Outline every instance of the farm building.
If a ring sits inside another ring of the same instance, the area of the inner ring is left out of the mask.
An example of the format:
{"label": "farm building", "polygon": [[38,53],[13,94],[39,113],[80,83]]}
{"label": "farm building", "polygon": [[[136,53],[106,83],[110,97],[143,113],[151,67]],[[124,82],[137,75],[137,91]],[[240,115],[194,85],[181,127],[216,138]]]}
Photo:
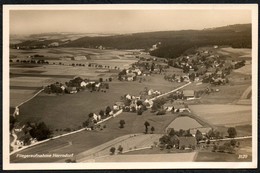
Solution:
{"label": "farm building", "polygon": [[78,60],[76,61],[81,60],[86,60],[88,58],[85,56],[76,56],[72,58],[74,59],[72,60]]}
{"label": "farm building", "polygon": [[50,44],[47,46],[55,47],[59,46],[59,43],[58,42],[54,42]]}
{"label": "farm building", "polygon": [[191,99],[195,97],[195,91],[193,90],[184,90],[183,93],[184,98],[187,99]]}
{"label": "farm building", "polygon": [[179,137],[179,147],[183,147],[185,149],[190,149],[196,146],[197,142],[195,137]]}
{"label": "farm building", "polygon": [[77,88],[75,87],[67,87],[66,89],[67,93],[72,94],[73,94],[77,93]]}
{"label": "farm building", "polygon": [[200,127],[202,128],[198,128],[190,129],[190,133],[195,137],[197,130],[198,130],[203,134],[201,135],[205,135],[212,129],[208,127]]}
{"label": "farm building", "polygon": [[121,102],[116,102],[115,105],[118,106],[119,109],[123,109],[125,106],[124,102],[119,101]]}
{"label": "farm building", "polygon": [[174,107],[172,103],[168,102],[169,103],[165,103],[163,106],[164,110],[169,111],[173,111],[171,110],[175,108]]}

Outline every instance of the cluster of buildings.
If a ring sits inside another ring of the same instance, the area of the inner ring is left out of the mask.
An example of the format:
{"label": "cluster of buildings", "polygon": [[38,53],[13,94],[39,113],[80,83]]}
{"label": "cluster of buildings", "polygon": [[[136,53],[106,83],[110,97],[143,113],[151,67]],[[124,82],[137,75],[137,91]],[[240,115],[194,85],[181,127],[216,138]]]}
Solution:
{"label": "cluster of buildings", "polygon": [[71,80],[69,82],[65,82],[65,84],[58,82],[52,84],[45,87],[44,86],[44,91],[47,93],[63,93],[74,94],[80,91],[80,90],[89,89],[92,91],[100,91],[100,90],[105,92],[105,89],[109,89],[109,84],[104,82],[95,81],[95,80],[84,79],[84,80],[79,77],[78,77]]}
{"label": "cluster of buildings", "polygon": [[[199,81],[201,78],[203,82],[217,84],[217,85],[224,84],[228,82],[226,77],[231,71],[233,69],[239,66],[243,65],[243,62],[238,60],[238,61],[231,60],[227,59],[221,59],[219,55],[213,51],[207,50],[201,50],[194,53],[196,54],[186,56],[182,56],[178,58],[174,59],[169,62],[170,65],[177,68],[183,69],[183,75],[177,75],[173,76],[169,75],[170,76],[165,76],[165,79],[172,81],[178,81],[182,82],[182,80],[191,81]],[[219,46],[213,46],[215,47],[213,48],[217,47]]]}

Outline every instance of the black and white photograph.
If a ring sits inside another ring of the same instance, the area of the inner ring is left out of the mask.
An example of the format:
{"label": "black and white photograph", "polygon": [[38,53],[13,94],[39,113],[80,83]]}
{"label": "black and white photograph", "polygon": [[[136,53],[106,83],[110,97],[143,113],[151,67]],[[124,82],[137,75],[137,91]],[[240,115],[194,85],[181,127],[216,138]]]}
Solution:
{"label": "black and white photograph", "polygon": [[4,99],[3,106],[3,155],[4,169],[76,169],[81,168],[85,169],[180,168],[257,168],[257,118],[258,20],[258,6],[254,4],[162,4],[130,5],[3,5],[3,32],[3,95]]}

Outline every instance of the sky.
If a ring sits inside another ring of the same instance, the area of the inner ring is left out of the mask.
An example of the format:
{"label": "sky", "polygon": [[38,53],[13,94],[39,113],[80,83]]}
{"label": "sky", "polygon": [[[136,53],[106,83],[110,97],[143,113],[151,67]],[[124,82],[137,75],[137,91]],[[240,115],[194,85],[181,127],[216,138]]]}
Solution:
{"label": "sky", "polygon": [[175,30],[198,29],[210,28],[235,24],[251,23],[251,11],[238,9],[228,10],[221,9],[215,10],[170,10],[10,10],[10,34],[33,34],[53,32],[65,32],[88,33],[109,33],[120,34],[142,32]]}

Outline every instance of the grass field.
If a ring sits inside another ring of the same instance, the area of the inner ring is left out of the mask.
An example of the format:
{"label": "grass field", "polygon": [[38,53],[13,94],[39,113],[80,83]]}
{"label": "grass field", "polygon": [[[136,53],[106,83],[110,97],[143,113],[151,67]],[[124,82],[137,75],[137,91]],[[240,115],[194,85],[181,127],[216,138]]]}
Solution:
{"label": "grass field", "polygon": [[250,49],[243,48],[239,48],[223,47],[225,48],[221,48],[217,49],[217,52],[223,55],[226,55],[236,59],[244,59],[248,60],[251,59],[252,50]]}
{"label": "grass field", "polygon": [[156,83],[153,81],[159,80],[160,76],[153,76],[155,77],[150,77],[151,81],[141,82],[143,83],[135,82],[123,82],[115,81],[110,83],[110,89],[106,93],[100,92],[95,92],[83,91],[76,94],[67,94],[60,96],[53,96],[51,97],[45,94],[40,95],[31,100],[20,107],[20,115],[19,120],[23,122],[32,121],[43,121],[53,130],[62,128],[63,129],[68,127],[74,129],[78,128],[91,112],[98,113],[102,109],[104,110],[106,106],[112,106],[115,102],[120,101],[120,97],[126,94],[134,95],[136,96],[140,95],[140,92],[144,90],[144,87],[150,87],[149,88],[157,89],[164,92],[169,91],[182,84],[176,83],[169,83],[172,85],[164,85],[170,82],[163,80],[164,83]]}
{"label": "grass field", "polygon": [[94,160],[90,160],[96,162],[192,162],[196,153],[197,152],[193,152],[189,153],[183,153],[165,154],[147,154],[129,155],[116,155],[98,158]]}
{"label": "grass field", "polygon": [[[154,133],[163,133],[165,129],[172,120],[173,116],[169,115],[161,116],[152,115],[147,111],[143,116],[139,116],[134,113],[123,113],[116,117],[111,119],[104,123],[107,126],[101,131],[85,131],[71,135],[59,138],[60,139],[51,140],[45,143],[29,148],[17,153],[18,154],[39,154],[58,153],[62,154],[63,153],[72,153],[75,155],[85,151],[102,144],[118,137],[128,134],[139,133],[143,133],[145,130],[144,122],[147,121],[150,123],[150,127],[152,126],[156,127]],[[15,154],[11,156],[11,162],[48,162],[57,161],[61,158],[36,158],[26,158],[28,159],[17,158]],[[119,120],[124,119],[126,123],[125,128],[121,129],[119,127]]]}
{"label": "grass field", "polygon": [[210,88],[215,89],[219,89],[219,92],[213,92],[207,95],[203,95],[200,100],[201,103],[204,104],[227,104],[234,103],[239,100],[241,96],[244,92],[249,86],[249,84],[244,84],[240,85],[235,85],[229,86],[231,85],[213,86]]}
{"label": "grass field", "polygon": [[[17,56],[17,59],[21,60],[23,59],[30,60],[26,57],[31,56],[36,54],[45,56],[45,59],[49,61],[51,65],[26,64],[12,63],[10,65],[10,80],[11,92],[10,106],[12,107],[16,106],[27,99],[31,97],[33,92],[37,92],[37,89],[27,88],[23,88],[25,92],[17,91],[13,89],[22,89],[21,87],[40,87],[56,82],[64,82],[69,80],[76,76],[79,76],[83,78],[94,79],[98,79],[101,77],[107,79],[112,76],[116,76],[119,71],[113,69],[116,66],[122,68],[127,68],[133,63],[137,61],[137,59],[131,55],[131,51],[115,50],[103,50],[83,48],[51,48],[49,49],[36,49],[32,51],[22,50],[10,49],[10,54]],[[87,67],[88,63],[96,63],[100,65],[107,66],[111,66],[105,73],[99,71],[99,69]],[[79,55],[87,56],[89,55],[91,59],[78,61],[64,58],[66,56],[74,57]],[[72,67],[71,64],[81,63],[87,65],[84,67],[82,66]],[[57,65],[60,63],[65,65]],[[13,61],[16,62],[15,58]],[[53,65],[54,62],[56,65]],[[16,88],[19,86],[20,88]]]}
{"label": "grass field", "polygon": [[213,124],[218,125],[230,126],[243,125],[252,124],[252,110],[251,106],[231,105],[223,105],[219,104],[205,105],[201,104],[203,105],[190,105],[189,107],[193,113],[197,114],[196,115],[201,117]]}
{"label": "grass field", "polygon": [[175,130],[179,130],[181,129],[186,130],[194,128],[202,127],[203,126],[196,121],[196,120],[191,118],[187,116],[188,117],[184,116],[186,117],[179,117],[174,120],[167,128],[174,128]]}

